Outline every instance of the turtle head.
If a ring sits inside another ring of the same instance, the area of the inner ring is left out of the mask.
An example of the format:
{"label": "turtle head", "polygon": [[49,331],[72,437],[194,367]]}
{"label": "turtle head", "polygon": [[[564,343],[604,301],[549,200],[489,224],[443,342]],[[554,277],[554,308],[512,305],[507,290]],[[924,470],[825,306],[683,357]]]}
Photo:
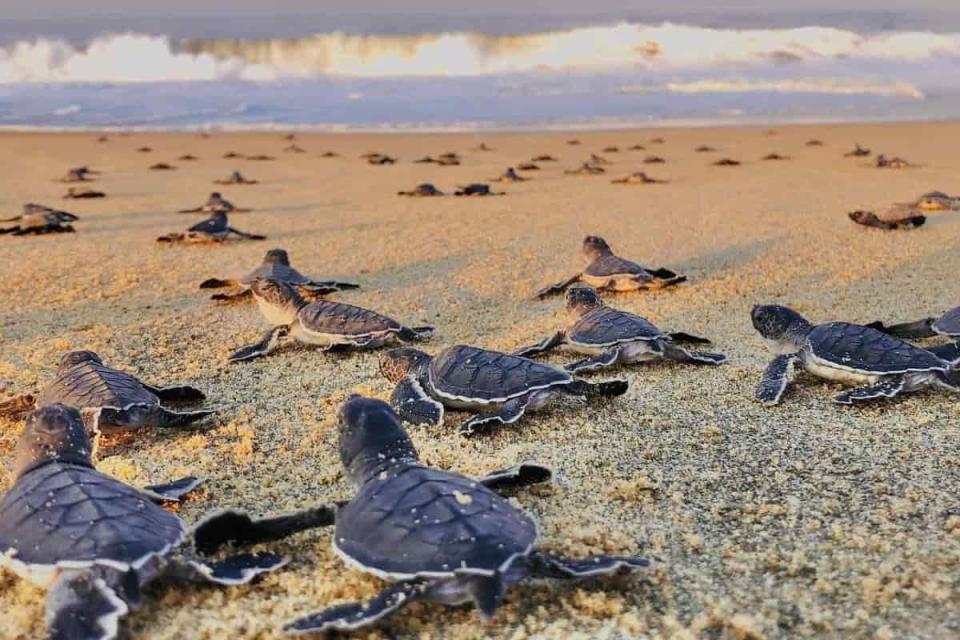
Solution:
{"label": "turtle head", "polygon": [[16,447],[14,473],[17,478],[35,467],[46,462],[57,460],[88,465],[92,465],[91,459],[93,448],[80,414],[76,409],[58,403],[44,406],[28,414],[25,425]]}
{"label": "turtle head", "polygon": [[799,313],[787,307],[779,305],[760,305],[754,307],[751,314],[753,325],[762,337],[792,350],[799,348],[812,328],[811,324]]}
{"label": "turtle head", "polygon": [[286,266],[290,265],[288,254],[284,249],[273,249],[268,251],[265,255],[263,262],[267,264],[280,264]]}
{"label": "turtle head", "polygon": [[611,254],[612,250],[606,241],[600,236],[586,236],[583,242],[582,248],[585,258],[590,261],[602,256]]}
{"label": "turtle head", "polygon": [[101,359],[95,352],[84,350],[70,351],[63,355],[60,362],[59,369],[61,371],[85,362],[92,362],[99,365],[103,364]]}
{"label": "turtle head", "polygon": [[424,352],[410,347],[401,347],[388,350],[381,355],[379,365],[382,375],[392,383],[397,383],[406,376],[431,360],[431,356]]}
{"label": "turtle head", "polygon": [[212,192],[209,196],[208,200],[212,202],[213,201],[217,201],[222,199],[222,196],[220,192]]}
{"label": "turtle head", "polygon": [[358,486],[397,463],[418,461],[418,455],[414,446],[393,409],[383,401],[354,394],[342,406],[339,413],[339,454],[345,470],[353,482]]}
{"label": "turtle head", "polygon": [[566,295],[566,305],[567,309],[581,315],[603,304],[602,300],[596,290],[590,286],[575,286],[568,289]]}
{"label": "turtle head", "polygon": [[275,326],[286,325],[294,321],[300,308],[308,304],[294,287],[288,283],[270,279],[258,278],[251,283],[250,288],[261,312],[268,321]]}

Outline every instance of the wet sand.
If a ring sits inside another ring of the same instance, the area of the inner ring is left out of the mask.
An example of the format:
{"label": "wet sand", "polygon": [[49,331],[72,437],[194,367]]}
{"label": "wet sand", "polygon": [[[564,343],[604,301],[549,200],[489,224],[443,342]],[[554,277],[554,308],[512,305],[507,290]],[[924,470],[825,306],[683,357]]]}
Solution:
{"label": "wet sand", "polygon": [[[238,276],[255,267],[267,249],[283,246],[306,275],[358,282],[364,287],[336,298],[378,310],[411,325],[434,324],[439,329],[428,350],[461,342],[506,350],[539,340],[567,323],[560,298],[532,302],[531,293],[580,269],[579,243],[586,234],[604,235],[621,256],[688,274],[691,282],[661,293],[607,296],[608,303],[647,317],[663,329],[708,336],[731,363],[714,369],[655,362],[591,377],[623,376],[632,383],[627,395],[611,403],[558,405],[487,436],[463,440],[454,427],[466,414],[450,413],[446,427],[412,430],[425,463],[473,474],[530,459],[552,465],[562,477],[553,487],[520,491],[516,498],[541,520],[544,549],[573,554],[640,553],[663,561],[651,574],[572,585],[529,583],[513,589],[494,626],[483,626],[473,610],[417,604],[386,623],[394,637],[943,638],[960,635],[960,408],[955,397],[937,390],[857,409],[832,404],[837,386],[802,374],[780,408],[763,408],[752,395],[770,353],[749,323],[754,303],[786,302],[816,321],[910,320],[960,304],[960,213],[934,213],[919,231],[883,232],[852,225],[846,212],[908,200],[932,189],[960,191],[959,123],[916,124],[606,132],[457,135],[297,135],[306,153],[287,153],[280,134],[133,134],[98,143],[92,134],[0,134],[0,212],[7,218],[29,201],[62,207],[81,216],[72,235],[0,239],[0,397],[36,389],[51,378],[63,350],[92,348],[111,364],[157,383],[188,383],[203,388],[220,413],[190,433],[145,433],[105,441],[99,469],[133,483],[161,482],[190,472],[207,479],[202,491],[179,510],[189,524],[208,511],[233,505],[268,514],[352,495],[336,454],[335,411],[350,392],[388,398],[392,387],[377,372],[377,354],[329,355],[295,346],[253,363],[230,366],[226,356],[267,329],[253,304],[215,305],[197,286],[204,278]],[[338,602],[372,595],[383,583],[345,567],[330,549],[330,531],[320,529],[266,547],[294,557],[289,567],[247,587],[222,589],[159,583],[123,626],[136,638],[275,638],[284,621]],[[213,246],[157,246],[155,236],[182,230],[202,217],[173,213],[202,203],[213,189],[251,212],[231,216],[232,225],[270,240]],[[43,592],[0,571],[0,638],[33,638],[43,633]],[[538,154],[556,155],[525,183],[496,185],[507,197],[407,199],[394,194],[428,180],[443,190],[489,178]],[[92,186],[109,194],[105,200],[60,200],[68,187],[52,180],[84,163],[104,172]],[[870,159],[841,157],[856,142],[925,165],[902,171],[870,168]],[[0,419],[0,488],[8,488],[18,421]],[[595,152],[612,161],[604,177],[564,176]],[[413,163],[413,159],[450,151],[464,155],[458,168]],[[614,185],[609,182],[638,169],[670,184]],[[358,157],[369,150],[396,155],[396,165],[372,167]],[[260,185],[215,187],[236,168]],[[221,158],[228,151],[276,156],[269,162]],[[742,161],[739,167],[711,167],[721,156]],[[177,171],[147,171],[156,162],[170,162]],[[642,165],[651,153],[665,157],[666,164]],[[558,364],[577,358],[560,352],[546,360]],[[790,160],[760,161],[774,151]],[[471,151],[483,141],[494,151]],[[695,153],[701,143],[718,151]]]}

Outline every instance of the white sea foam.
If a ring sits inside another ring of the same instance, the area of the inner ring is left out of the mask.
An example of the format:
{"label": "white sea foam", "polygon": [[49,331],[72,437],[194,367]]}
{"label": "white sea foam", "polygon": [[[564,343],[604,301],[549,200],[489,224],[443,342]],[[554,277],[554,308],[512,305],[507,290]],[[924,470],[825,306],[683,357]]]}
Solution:
{"label": "white sea foam", "polygon": [[728,79],[726,80],[702,80],[687,82],[673,82],[651,85],[625,85],[620,88],[621,93],[653,93],[666,92],[679,94],[744,93],[808,93],[844,96],[865,95],[905,98],[921,100],[926,96],[919,88],[908,82],[896,82],[890,83],[824,79],[768,80]]}

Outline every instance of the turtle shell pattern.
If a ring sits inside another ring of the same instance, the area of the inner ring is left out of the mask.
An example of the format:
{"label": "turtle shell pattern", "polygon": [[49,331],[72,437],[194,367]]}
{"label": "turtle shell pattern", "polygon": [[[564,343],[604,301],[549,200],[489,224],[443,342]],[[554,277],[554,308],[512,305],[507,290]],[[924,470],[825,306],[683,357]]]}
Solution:
{"label": "turtle shell pattern", "polygon": [[13,549],[16,560],[33,565],[52,565],[63,561],[84,562],[109,561],[130,565],[152,554],[161,554],[182,542],[186,534],[185,527],[180,519],[152,503],[149,498],[139,491],[85,466],[59,462],[51,462],[27,471],[0,501],[0,556]]}
{"label": "turtle shell pattern", "polygon": [[339,551],[370,571],[402,579],[419,574],[448,574],[460,569],[472,569],[488,573],[500,568],[514,556],[528,554],[539,537],[533,518],[497,494],[468,477],[416,464],[410,464],[386,471],[366,482],[352,501],[338,511],[334,544]]}
{"label": "turtle shell pattern", "polygon": [[938,334],[954,337],[960,336],[960,307],[957,307],[947,312],[933,323],[933,328]]}
{"label": "turtle shell pattern", "polygon": [[240,280],[241,284],[246,285],[250,285],[256,280],[261,278],[284,282],[296,285],[309,283],[312,281],[303,275],[295,269],[288,265],[277,262],[265,262]]}
{"label": "turtle shell pattern", "polygon": [[160,403],[156,396],[142,385],[138,379],[127,373],[113,369],[92,361],[84,361],[58,372],[57,376],[41,391],[38,401],[38,407],[58,402],[77,409],[105,407],[124,408],[134,404],[157,407]]}
{"label": "turtle shell pattern", "polygon": [[403,328],[397,321],[371,310],[343,303],[322,300],[310,304],[302,308],[299,313],[299,319],[304,328],[311,332],[326,334],[354,336],[361,336],[378,333],[399,331]]}
{"label": "turtle shell pattern", "polygon": [[194,232],[214,234],[218,234],[226,232],[228,228],[228,223],[225,215],[216,215],[190,227],[187,231]]}
{"label": "turtle shell pattern", "polygon": [[585,268],[585,274],[593,276],[609,276],[623,274],[628,274],[649,275],[647,270],[641,266],[633,262],[612,254],[607,254],[596,258]]}
{"label": "turtle shell pattern", "polygon": [[580,317],[568,332],[568,339],[575,343],[599,346],[609,346],[619,343],[643,340],[652,341],[665,335],[654,325],[642,317],[607,306],[601,305],[589,311]]}
{"label": "turtle shell pattern", "polygon": [[875,329],[841,322],[833,322],[816,326],[807,337],[814,356],[844,368],[874,374],[894,374],[915,371],[949,370],[949,365],[927,351]]}
{"label": "turtle shell pattern", "polygon": [[570,383],[573,379],[569,373],[529,359],[474,347],[458,345],[442,351],[432,359],[429,370],[430,383],[439,393],[463,398],[489,401],[502,400],[519,396],[534,390]]}

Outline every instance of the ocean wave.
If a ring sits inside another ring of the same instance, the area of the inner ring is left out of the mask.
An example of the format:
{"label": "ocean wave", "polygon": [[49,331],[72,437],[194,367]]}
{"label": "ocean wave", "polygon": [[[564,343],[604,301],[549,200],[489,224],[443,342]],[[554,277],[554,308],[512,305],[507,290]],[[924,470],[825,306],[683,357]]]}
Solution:
{"label": "ocean wave", "polygon": [[175,41],[166,37],[137,34],[106,35],[76,47],[62,40],[43,38],[0,48],[0,83],[209,81],[222,79],[269,80],[285,77],[346,77],[465,76],[639,68],[653,72],[701,68],[726,68],[732,66],[780,66],[798,63],[876,61],[915,63],[938,59],[960,60],[960,33],[890,32],[867,34],[827,27],[784,29],[715,29],[669,23],[654,25],[623,23],[617,25],[515,35],[493,35],[469,32],[390,36],[326,33],[298,39]]}
{"label": "ocean wave", "polygon": [[923,100],[926,96],[919,88],[909,82],[878,83],[874,82],[812,79],[762,81],[742,79],[732,80],[702,80],[687,82],[673,82],[657,85],[625,85],[619,88],[621,93],[653,93],[666,92],[680,94],[766,93],[806,93],[844,96],[869,95]]}

